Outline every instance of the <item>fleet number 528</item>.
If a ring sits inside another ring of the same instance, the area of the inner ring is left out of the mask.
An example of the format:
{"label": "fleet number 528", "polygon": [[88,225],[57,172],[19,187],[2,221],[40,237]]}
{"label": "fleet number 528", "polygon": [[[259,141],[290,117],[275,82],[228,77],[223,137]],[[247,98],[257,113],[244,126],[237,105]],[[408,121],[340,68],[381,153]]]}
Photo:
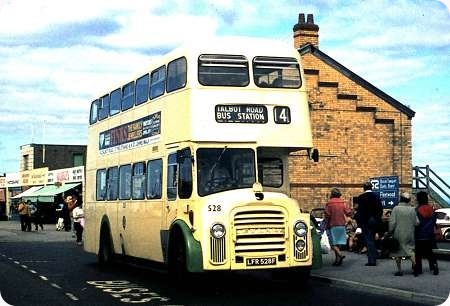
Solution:
{"label": "fleet number 528", "polygon": [[213,212],[217,212],[221,211],[221,207],[220,203],[219,205],[214,205],[210,204],[209,206],[208,204],[208,211]]}

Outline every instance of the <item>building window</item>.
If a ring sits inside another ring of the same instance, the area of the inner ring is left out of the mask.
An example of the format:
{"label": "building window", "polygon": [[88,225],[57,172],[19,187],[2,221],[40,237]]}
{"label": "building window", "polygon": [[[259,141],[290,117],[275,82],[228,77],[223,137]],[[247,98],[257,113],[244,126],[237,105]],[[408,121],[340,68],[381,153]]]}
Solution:
{"label": "building window", "polygon": [[75,153],[74,155],[73,153],[73,165],[74,167],[83,166],[84,164],[84,155],[79,153]]}
{"label": "building window", "polygon": [[29,170],[29,155],[27,154],[28,155],[23,155],[23,170]]}

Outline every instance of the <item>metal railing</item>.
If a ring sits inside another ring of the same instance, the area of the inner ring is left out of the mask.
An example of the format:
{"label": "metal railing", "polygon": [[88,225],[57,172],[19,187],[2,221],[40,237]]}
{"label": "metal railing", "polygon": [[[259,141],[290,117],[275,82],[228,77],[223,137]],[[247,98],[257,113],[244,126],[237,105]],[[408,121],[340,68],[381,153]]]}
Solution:
{"label": "metal railing", "polygon": [[450,186],[427,165],[425,167],[421,167],[417,166],[413,167],[412,186],[413,190],[423,190],[427,192],[434,200],[444,206],[450,207]]}

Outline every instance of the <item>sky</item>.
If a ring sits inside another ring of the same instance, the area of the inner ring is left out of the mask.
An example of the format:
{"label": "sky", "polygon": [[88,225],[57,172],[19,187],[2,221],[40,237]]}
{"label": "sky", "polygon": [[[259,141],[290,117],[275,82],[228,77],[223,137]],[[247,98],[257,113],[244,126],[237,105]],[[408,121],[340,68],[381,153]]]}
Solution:
{"label": "sky", "polygon": [[417,113],[413,119],[413,166],[429,166],[450,185],[450,8],[438,0],[352,0],[348,1],[326,0],[279,0],[275,1],[257,0],[150,0],[0,0],[0,173],[19,172],[20,146],[31,143],[64,144],[86,144],[89,107],[94,98],[103,94],[115,84],[123,83],[142,71],[153,60],[191,39],[228,36],[251,36],[275,39],[289,43],[293,41],[292,27],[297,23],[299,13],[314,14],[314,22],[320,26],[319,49]]}

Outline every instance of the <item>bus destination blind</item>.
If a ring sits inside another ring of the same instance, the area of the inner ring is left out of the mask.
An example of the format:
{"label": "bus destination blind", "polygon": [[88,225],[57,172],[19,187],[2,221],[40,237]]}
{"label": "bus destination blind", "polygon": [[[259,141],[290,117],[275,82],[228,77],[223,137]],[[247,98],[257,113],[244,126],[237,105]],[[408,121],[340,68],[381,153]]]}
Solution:
{"label": "bus destination blind", "polygon": [[221,123],[245,123],[260,124],[264,124],[268,122],[268,114],[266,106],[262,105],[215,105],[215,116],[216,122]]}

